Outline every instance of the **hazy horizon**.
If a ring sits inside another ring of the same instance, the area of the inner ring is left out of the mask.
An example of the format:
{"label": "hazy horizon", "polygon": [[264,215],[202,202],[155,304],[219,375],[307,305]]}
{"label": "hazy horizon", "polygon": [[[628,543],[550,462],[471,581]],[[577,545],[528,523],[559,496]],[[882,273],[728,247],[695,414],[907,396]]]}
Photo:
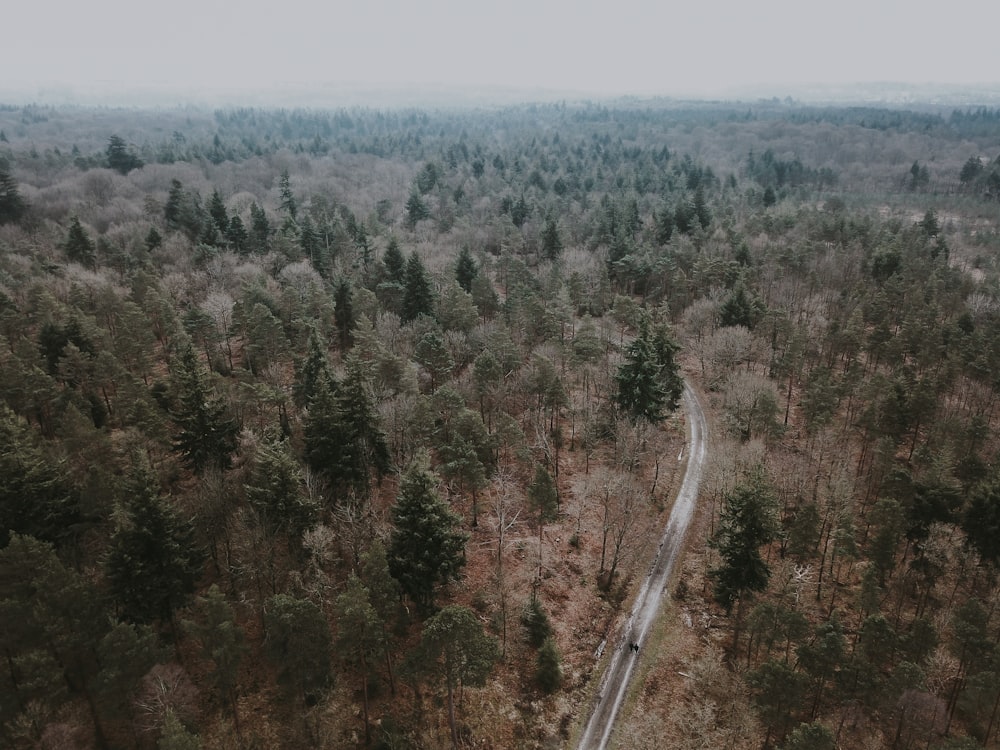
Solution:
{"label": "hazy horizon", "polygon": [[43,100],[72,99],[103,93],[110,100],[158,93],[177,101],[202,99],[211,93],[250,97],[312,91],[377,95],[396,91],[403,97],[416,91],[541,92],[553,96],[732,97],[744,92],[778,96],[815,87],[828,91],[883,82],[910,86],[967,87],[986,92],[999,78],[995,47],[972,37],[975,30],[994,28],[1000,20],[1000,9],[969,0],[950,2],[946,13],[899,2],[846,2],[812,7],[794,0],[767,0],[753,5],[726,0],[667,5],[628,0],[615,4],[553,0],[517,0],[483,6],[454,0],[349,2],[320,8],[299,0],[270,5],[254,0],[237,7],[214,0],[183,0],[142,12],[123,0],[99,0],[86,4],[42,0],[5,9],[7,32],[1,52],[0,96],[17,94]]}

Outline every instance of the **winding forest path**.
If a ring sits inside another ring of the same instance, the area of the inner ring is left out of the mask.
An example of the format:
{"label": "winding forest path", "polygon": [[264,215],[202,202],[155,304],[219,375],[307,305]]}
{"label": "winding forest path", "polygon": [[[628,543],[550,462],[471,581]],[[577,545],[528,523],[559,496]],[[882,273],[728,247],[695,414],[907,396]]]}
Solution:
{"label": "winding forest path", "polygon": [[[706,456],[707,425],[700,403],[689,385],[685,384],[683,403],[690,427],[690,437],[688,461],[684,478],[649,572],[637,597],[627,622],[620,630],[609,665],[601,680],[595,705],[578,744],[578,750],[604,750],[607,745],[647,634],[657,615],[675,562],[694,511]],[[638,644],[639,651],[632,649],[629,644]]]}

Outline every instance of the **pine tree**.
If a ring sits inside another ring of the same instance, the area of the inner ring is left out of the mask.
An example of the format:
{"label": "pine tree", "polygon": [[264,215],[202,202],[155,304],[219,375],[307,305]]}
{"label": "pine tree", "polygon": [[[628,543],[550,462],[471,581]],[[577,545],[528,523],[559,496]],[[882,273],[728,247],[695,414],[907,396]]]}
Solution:
{"label": "pine tree", "polygon": [[271,231],[271,226],[264,209],[254,202],[250,207],[251,226],[250,231],[250,247],[254,252],[262,254],[269,250]]}
{"label": "pine tree", "polygon": [[419,221],[430,218],[431,214],[418,191],[414,190],[411,193],[406,203],[406,224],[410,229],[414,228]]}
{"label": "pine tree", "polygon": [[548,218],[542,234],[542,254],[547,260],[554,261],[558,259],[563,249],[563,245],[554,219]]}
{"label": "pine tree", "polygon": [[663,410],[667,403],[667,391],[663,381],[661,363],[649,331],[648,324],[644,319],[640,326],[639,334],[629,345],[625,353],[625,361],[621,364],[615,377],[617,387],[616,404],[633,419],[645,419],[651,422],[657,422],[663,418]]}
{"label": "pine tree", "polygon": [[368,590],[357,576],[353,574],[348,578],[345,590],[337,597],[336,606],[340,634],[337,642],[338,652],[345,663],[360,666],[366,743],[371,741],[371,731],[369,717],[369,698],[368,687],[370,666],[383,654],[385,647],[383,624],[370,600]]}
{"label": "pine tree", "polygon": [[550,694],[558,690],[562,681],[562,671],[558,652],[553,638],[546,638],[538,652],[536,666],[536,680],[544,693]]}
{"label": "pine tree", "polygon": [[419,315],[433,316],[434,306],[434,297],[428,277],[418,254],[414,250],[407,261],[405,276],[405,284],[402,315],[401,317],[404,323],[414,321]]}
{"label": "pine tree", "polygon": [[0,225],[19,222],[27,211],[28,206],[21,195],[16,181],[10,172],[6,159],[0,158]]}
{"label": "pine tree", "polygon": [[401,285],[405,283],[405,277],[406,261],[400,249],[398,241],[394,236],[389,239],[387,247],[382,259],[388,281]]}
{"label": "pine tree", "polygon": [[249,249],[249,243],[250,239],[243,222],[239,216],[234,214],[231,218],[225,234],[227,240],[233,251],[242,256],[246,255]]}
{"label": "pine tree", "polygon": [[233,713],[238,732],[239,723],[238,706],[235,693],[240,665],[247,651],[244,629],[238,624],[232,607],[214,583],[204,595],[197,598],[193,608],[194,620],[184,621],[184,629],[199,642],[202,652],[214,665],[214,670],[210,676],[211,682]]}
{"label": "pine tree", "polygon": [[476,615],[466,607],[454,605],[444,608],[425,623],[419,646],[409,660],[410,670],[434,677],[444,682],[446,689],[449,724],[454,748],[458,748],[458,740],[454,694],[460,687],[484,685],[499,656],[499,648],[496,640],[486,635]]}
{"label": "pine tree", "polygon": [[281,175],[279,183],[280,199],[279,208],[294,225],[297,219],[298,207],[290,186],[290,177],[288,171],[284,170]]}
{"label": "pine tree", "polygon": [[208,203],[208,213],[212,221],[217,232],[223,236],[227,236],[230,225],[229,216],[225,204],[219,191],[217,189],[213,191]]}
{"label": "pine tree", "polygon": [[119,135],[111,135],[109,141],[106,151],[107,162],[109,167],[123,175],[128,174],[131,170],[143,167],[143,161],[129,150],[125,141]]}
{"label": "pine tree", "polygon": [[411,465],[402,477],[396,503],[391,512],[394,528],[391,536],[388,557],[390,571],[405,592],[425,614],[432,609],[435,589],[440,585],[457,578],[464,563],[464,551],[467,535],[457,530],[461,520],[449,509],[437,492],[437,478],[427,466],[426,458],[420,458]]}
{"label": "pine tree", "polygon": [[271,535],[284,534],[291,540],[299,540],[304,533],[315,525],[317,510],[304,492],[303,478],[297,462],[285,442],[271,441],[260,446],[255,457],[254,466],[244,487],[248,502],[256,511],[266,532]]}
{"label": "pine tree", "polygon": [[472,285],[478,273],[478,268],[476,263],[467,247],[463,246],[458,257],[456,265],[456,279],[460,287],[467,293],[471,293],[472,289]]}
{"label": "pine tree", "polygon": [[229,466],[231,455],[236,446],[237,427],[225,404],[213,391],[207,380],[207,374],[199,363],[189,341],[184,347],[172,373],[177,402],[173,417],[179,428],[174,444],[175,449],[180,452],[185,462],[197,474],[212,466],[223,469]]}
{"label": "pine tree", "polygon": [[720,565],[710,572],[714,585],[715,598],[729,613],[736,602],[741,602],[746,593],[764,590],[768,582],[771,571],[759,552],[760,548],[774,540],[778,532],[775,514],[775,498],[762,469],[758,466],[746,480],[727,494],[718,529],[710,544],[720,554]]}
{"label": "pine tree", "polygon": [[65,542],[73,532],[74,526],[80,522],[79,500],[61,464],[46,456],[38,446],[34,435],[28,425],[4,405],[0,405],[0,550],[7,544],[11,533],[25,535],[56,544]]}
{"label": "pine tree", "polygon": [[139,623],[171,621],[174,612],[194,590],[205,555],[196,545],[192,525],[180,519],[160,493],[159,482],[144,456],[133,454],[132,465],[122,490],[123,522],[112,538],[107,563],[107,574],[112,591],[124,618]]}
{"label": "pine tree", "polygon": [[341,278],[335,290],[334,296],[336,325],[339,333],[340,346],[342,351],[349,349],[353,342],[352,332],[357,324],[354,315],[352,301],[352,288],[346,278]]}
{"label": "pine tree", "polygon": [[332,639],[326,616],[313,602],[280,593],[268,600],[265,607],[264,624],[266,632],[264,647],[266,655],[277,666],[279,682],[295,690],[302,700],[308,702],[314,699],[316,693],[326,688],[331,678]]}
{"label": "pine tree", "polygon": [[78,217],[74,216],[71,222],[64,248],[67,258],[71,261],[79,263],[88,268],[93,268],[96,264],[96,256],[94,243],[83,228]]}
{"label": "pine tree", "polygon": [[329,361],[325,346],[325,339],[314,326],[310,332],[306,357],[296,368],[296,378],[293,387],[293,394],[296,404],[301,407],[308,405],[316,395],[322,380],[328,380],[332,378]]}

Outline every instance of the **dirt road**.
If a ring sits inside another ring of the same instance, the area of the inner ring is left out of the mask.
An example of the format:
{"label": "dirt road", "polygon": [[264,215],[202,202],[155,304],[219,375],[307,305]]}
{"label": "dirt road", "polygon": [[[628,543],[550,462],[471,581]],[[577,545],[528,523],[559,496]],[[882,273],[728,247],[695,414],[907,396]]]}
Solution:
{"label": "dirt road", "polygon": [[578,745],[578,750],[605,750],[615,725],[615,720],[627,691],[637,660],[643,658],[642,647],[648,630],[655,620],[673,568],[694,510],[705,461],[707,427],[703,412],[696,396],[689,386],[685,385],[683,406],[688,416],[690,434],[686,472],[654,559],[628,619],[619,631],[615,640],[601,645],[599,655],[605,647],[615,649],[601,681],[596,702]]}

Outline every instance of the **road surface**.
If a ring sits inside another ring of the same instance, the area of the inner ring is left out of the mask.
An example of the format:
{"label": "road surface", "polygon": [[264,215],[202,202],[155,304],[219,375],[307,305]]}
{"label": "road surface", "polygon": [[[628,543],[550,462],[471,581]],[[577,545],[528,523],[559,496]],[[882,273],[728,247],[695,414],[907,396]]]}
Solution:
{"label": "road surface", "polygon": [[[606,646],[613,649],[606,672],[602,677],[592,713],[581,736],[577,750],[605,750],[614,728],[616,717],[626,694],[637,660],[642,657],[642,649],[648,630],[656,619],[675,562],[694,511],[705,461],[707,428],[703,412],[696,396],[686,383],[682,399],[690,427],[690,441],[686,472],[650,570],[636,599],[629,617],[614,641]],[[606,645],[602,642],[597,654],[602,653]],[[630,645],[638,643],[638,652]]]}

